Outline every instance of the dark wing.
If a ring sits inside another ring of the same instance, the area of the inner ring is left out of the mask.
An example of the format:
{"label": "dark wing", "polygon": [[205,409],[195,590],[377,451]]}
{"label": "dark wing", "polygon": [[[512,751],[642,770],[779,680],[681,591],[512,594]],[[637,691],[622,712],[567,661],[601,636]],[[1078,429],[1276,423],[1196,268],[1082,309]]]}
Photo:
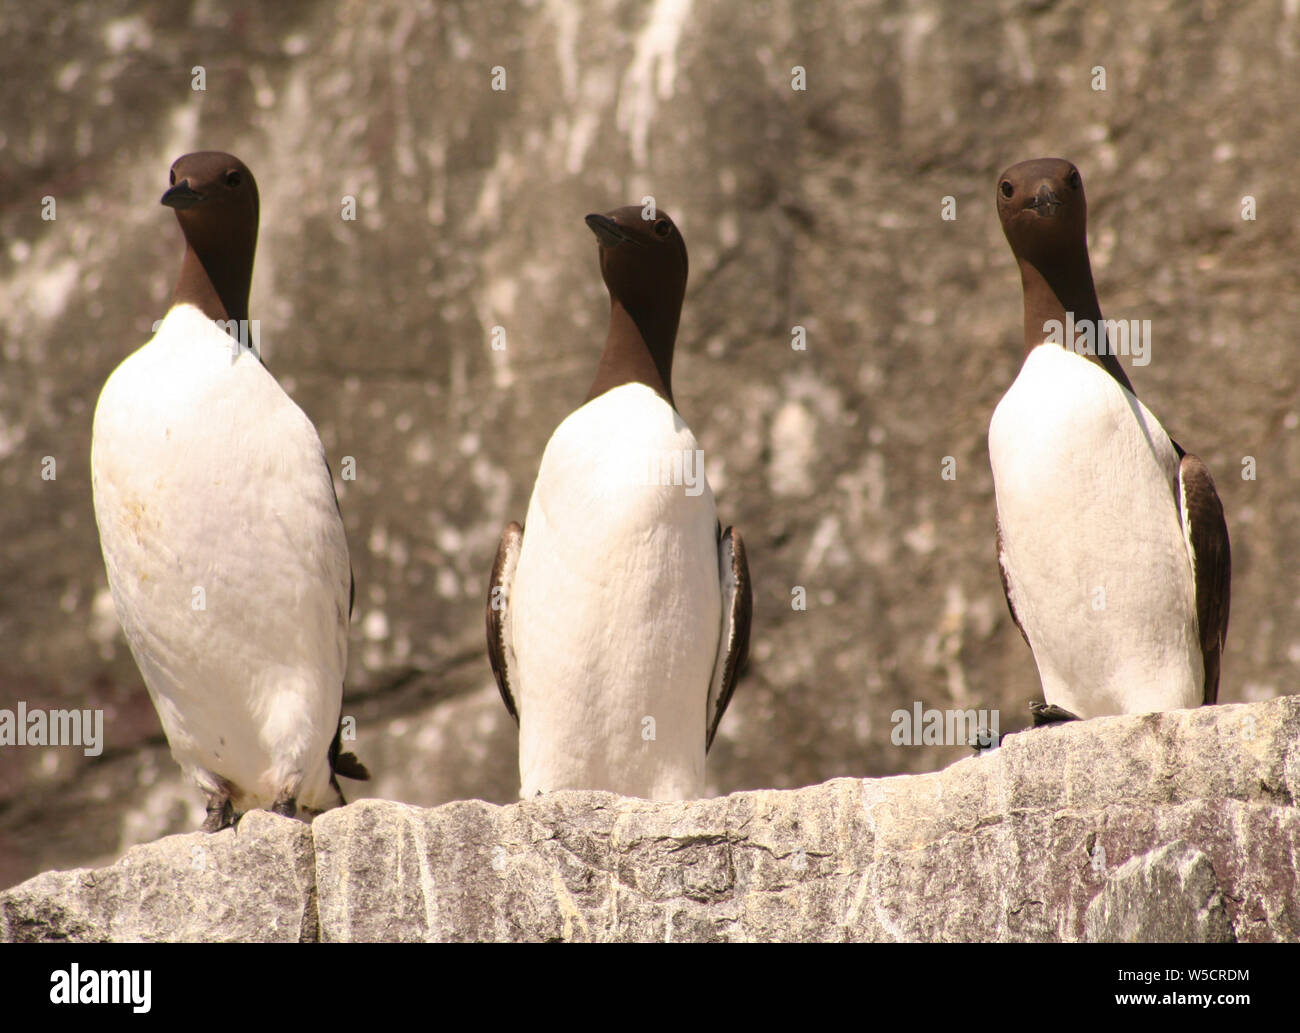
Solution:
{"label": "dark wing", "polygon": [[[332,775],[331,782],[335,789],[339,789],[336,776],[340,775],[354,780],[364,781],[370,779],[370,773],[363,763],[351,752],[342,752],[341,746],[342,714],[329,750],[329,758]],[[355,577],[349,556],[349,593],[347,613],[343,620],[345,628],[350,625],[355,599]],[[322,458],[325,462],[326,472],[339,516],[340,526],[344,523],[332,475],[332,471],[322,449]],[[340,800],[344,799],[340,791]]]}
{"label": "dark wing", "polygon": [[1004,559],[1002,538],[999,519],[997,523],[996,536],[996,547],[999,572],[1006,602],[1012,619],[1028,646],[1029,641],[1013,605],[1010,594],[1010,587]]}
{"label": "dark wing", "polygon": [[752,591],[745,549],[740,534],[730,527],[720,535],[718,550],[720,582],[722,592],[721,635],[707,702],[706,752],[711,745],[722,717],[731,699],[735,685],[747,661],[752,610]]}
{"label": "dark wing", "polygon": [[[340,527],[344,525],[343,517],[334,482],[331,467],[321,445],[321,458],[326,470],[326,476],[329,483],[339,518]],[[355,577],[349,555],[348,559],[349,565],[349,597],[346,621],[349,625],[354,610],[355,594]]]}
{"label": "dark wing", "polygon": [[1217,703],[1222,652],[1228,627],[1230,596],[1230,544],[1223,508],[1208,469],[1200,459],[1179,449],[1182,456],[1179,471],[1180,493],[1180,514],[1191,552],[1195,585],[1197,622],[1204,662],[1204,704]]}
{"label": "dark wing", "polygon": [[523,529],[517,522],[510,522],[502,534],[490,577],[486,611],[486,623],[488,656],[497,685],[508,711],[518,724],[519,716],[516,702],[511,689],[510,663],[513,659],[513,649],[508,639],[509,619],[509,600],[522,541]]}

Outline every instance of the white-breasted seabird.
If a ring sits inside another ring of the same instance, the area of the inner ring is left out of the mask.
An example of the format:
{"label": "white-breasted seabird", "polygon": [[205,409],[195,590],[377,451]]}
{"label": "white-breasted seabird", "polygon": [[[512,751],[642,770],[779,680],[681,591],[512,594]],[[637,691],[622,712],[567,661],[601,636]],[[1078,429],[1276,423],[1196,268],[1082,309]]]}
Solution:
{"label": "white-breasted seabird", "polygon": [[[1033,651],[1046,704],[1033,706],[1035,723],[1190,707],[1216,702],[1229,610],[1230,551],[1223,510],[1206,464],[1180,447],[1135,395],[1108,338],[1095,292],[1086,243],[1086,200],[1076,166],[1060,159],[1041,159],[1015,164],[999,177],[997,204],[1002,227],[1019,265],[1023,286],[1025,359],[1017,379],[998,404],[989,428],[989,450],[996,494],[999,566],[1010,613]],[[1091,328],[1071,342],[1063,336],[1066,325]]]}
{"label": "white-breasted seabird", "polygon": [[313,424],[268,372],[249,343],[248,300],[259,219],[257,186],[248,168],[231,154],[209,151],[186,154],[175,162],[161,203],[175,210],[187,246],[170,309],[152,339],[123,361],[106,381],[95,410],[91,462],[95,512],[112,597],[131,650],[159,715],[174,758],[209,798],[205,831],[216,831],[250,808],[267,808],[284,815],[319,812],[344,802],[335,776],[369,777],[354,755],[340,752],[340,715],[353,585],[344,528],[327,460]]}
{"label": "white-breasted seabird", "polygon": [[673,352],[687,277],[687,253],[680,231],[663,211],[646,220],[639,206],[585,217],[598,242],[601,271],[612,302],[607,342],[587,401],[560,424],[545,449],[524,525],[509,523],[501,539],[490,581],[486,615],[489,657],[504,703],[520,725],[521,797],[562,789],[594,789],[654,799],[682,799],[702,796],[706,755],[747,655],[752,598],[745,550],[739,532],[721,527],[695,438],[675,408],[670,384]]}

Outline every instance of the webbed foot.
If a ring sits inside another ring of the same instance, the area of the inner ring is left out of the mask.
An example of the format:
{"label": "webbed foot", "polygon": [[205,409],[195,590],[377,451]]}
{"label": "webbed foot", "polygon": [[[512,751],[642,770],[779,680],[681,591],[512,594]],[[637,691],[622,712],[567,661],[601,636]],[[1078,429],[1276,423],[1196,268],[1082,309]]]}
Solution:
{"label": "webbed foot", "polygon": [[200,831],[208,833],[215,833],[234,824],[233,806],[227,789],[208,794],[206,818],[201,826]]}
{"label": "webbed foot", "polygon": [[1044,702],[1032,701],[1029,706],[1033,727],[1039,727],[1052,724],[1081,720],[1078,716],[1058,706]]}

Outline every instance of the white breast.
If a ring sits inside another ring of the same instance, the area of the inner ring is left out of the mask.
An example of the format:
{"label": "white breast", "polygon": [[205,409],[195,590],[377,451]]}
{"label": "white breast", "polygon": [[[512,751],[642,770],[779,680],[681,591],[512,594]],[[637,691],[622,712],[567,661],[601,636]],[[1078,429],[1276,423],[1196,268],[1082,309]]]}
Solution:
{"label": "white breast", "polygon": [[242,791],[235,808],[268,807],[280,792],[298,782],[298,803],[315,808],[332,805],[327,752],[337,725],[346,657],[349,569],[346,542],[321,444],[312,424],[250,352],[234,357],[231,339],[195,308],[180,305],[170,312],[154,338],[120,365],[104,386],[95,414],[91,460],[95,508],[111,591],[127,638],[179,763],[208,791],[215,776],[231,780]]}
{"label": "white breast", "polygon": [[528,512],[510,607],[510,633],[517,662],[522,796],[563,788],[592,788],[657,799],[690,798],[703,793],[707,696],[718,645],[721,608],[717,552],[717,518],[712,494],[700,468],[697,485],[651,483],[650,469],[676,480],[674,464],[686,456],[694,466],[699,445],[673,408],[648,387],[624,384],[592,401],[565,419],[547,444]]}
{"label": "white breast", "polygon": [[1034,653],[1046,700],[1083,717],[1199,706],[1203,687],[1203,661],[1197,644],[1194,584],[1177,502],[1179,460],[1170,439],[1153,415],[1099,366],[1056,345],[1043,344],[1028,356],[1018,378],[996,408],[990,427],[989,446],[1011,599]]}

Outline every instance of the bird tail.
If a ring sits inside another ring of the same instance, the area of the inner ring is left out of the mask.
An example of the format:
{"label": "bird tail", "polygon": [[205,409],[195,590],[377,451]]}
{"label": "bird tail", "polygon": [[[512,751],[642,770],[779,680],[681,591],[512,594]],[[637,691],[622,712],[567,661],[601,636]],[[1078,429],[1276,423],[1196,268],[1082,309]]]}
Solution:
{"label": "bird tail", "polygon": [[352,752],[344,752],[336,755],[333,761],[332,768],[334,773],[353,780],[364,781],[369,780],[371,776],[366,766]]}
{"label": "bird tail", "polygon": [[331,773],[330,783],[338,795],[338,806],[347,805],[338,783],[337,777],[341,776],[358,781],[370,780],[370,772],[353,752],[342,752],[342,718],[340,722],[329,750],[329,758]]}

